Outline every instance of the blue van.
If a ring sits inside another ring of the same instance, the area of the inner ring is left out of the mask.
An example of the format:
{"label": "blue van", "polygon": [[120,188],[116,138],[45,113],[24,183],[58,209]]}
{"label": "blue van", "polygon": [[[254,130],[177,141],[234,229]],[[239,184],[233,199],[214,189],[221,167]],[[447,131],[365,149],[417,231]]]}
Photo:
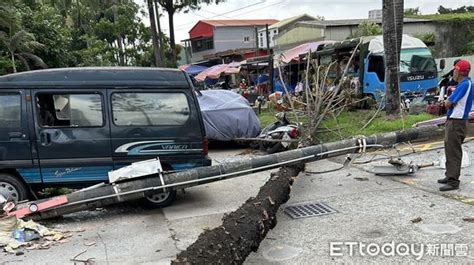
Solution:
{"label": "blue van", "polygon": [[[70,68],[33,71],[0,76],[0,194],[12,201],[23,201],[40,189],[51,186],[78,188],[108,181],[108,172],[138,161],[159,157],[165,170],[180,170],[210,165],[211,161],[207,155],[207,140],[199,106],[192,83],[187,74],[178,70],[153,68],[95,68]],[[153,206],[164,206],[170,204],[176,196],[176,190],[166,193],[148,194],[146,202]]]}

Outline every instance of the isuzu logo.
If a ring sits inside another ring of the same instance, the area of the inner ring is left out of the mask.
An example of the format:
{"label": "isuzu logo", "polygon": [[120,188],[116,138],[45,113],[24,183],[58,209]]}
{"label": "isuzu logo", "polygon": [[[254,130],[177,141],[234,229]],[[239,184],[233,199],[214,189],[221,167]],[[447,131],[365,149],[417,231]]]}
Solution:
{"label": "isuzu logo", "polygon": [[416,75],[414,76],[407,76],[407,80],[410,81],[414,81],[426,79],[425,78],[423,75]]}

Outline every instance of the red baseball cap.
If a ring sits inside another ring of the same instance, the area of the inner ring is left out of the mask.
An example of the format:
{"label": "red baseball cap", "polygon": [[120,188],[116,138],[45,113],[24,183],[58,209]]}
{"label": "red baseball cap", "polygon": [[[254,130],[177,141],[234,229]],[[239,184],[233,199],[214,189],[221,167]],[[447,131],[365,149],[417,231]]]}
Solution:
{"label": "red baseball cap", "polygon": [[465,74],[469,73],[471,69],[471,65],[469,61],[465,60],[461,60],[455,64],[455,69],[462,73],[466,73]]}

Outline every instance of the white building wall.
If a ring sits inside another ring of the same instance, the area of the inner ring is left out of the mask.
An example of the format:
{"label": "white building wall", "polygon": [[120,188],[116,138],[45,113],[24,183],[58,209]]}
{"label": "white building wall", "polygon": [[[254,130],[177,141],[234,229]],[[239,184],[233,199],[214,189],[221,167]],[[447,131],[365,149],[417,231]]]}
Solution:
{"label": "white building wall", "polygon": [[226,51],[232,49],[251,48],[255,48],[257,44],[256,42],[255,29],[254,25],[247,27],[216,27],[214,31],[214,53],[219,52]]}
{"label": "white building wall", "polygon": [[[267,47],[266,29],[264,28],[263,28],[259,30],[258,37],[258,47],[261,48],[266,49]],[[269,42],[270,48],[271,48],[275,47],[277,44],[276,40],[279,33],[279,30],[276,28],[272,28],[274,29],[269,29],[270,44]]]}

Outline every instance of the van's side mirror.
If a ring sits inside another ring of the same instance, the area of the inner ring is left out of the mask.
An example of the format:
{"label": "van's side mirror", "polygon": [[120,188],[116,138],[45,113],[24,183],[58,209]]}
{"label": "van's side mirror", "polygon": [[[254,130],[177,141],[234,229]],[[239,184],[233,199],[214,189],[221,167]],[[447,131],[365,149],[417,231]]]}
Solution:
{"label": "van's side mirror", "polygon": [[446,66],[446,62],[445,59],[441,59],[439,64],[439,68],[442,70],[444,70]]}

